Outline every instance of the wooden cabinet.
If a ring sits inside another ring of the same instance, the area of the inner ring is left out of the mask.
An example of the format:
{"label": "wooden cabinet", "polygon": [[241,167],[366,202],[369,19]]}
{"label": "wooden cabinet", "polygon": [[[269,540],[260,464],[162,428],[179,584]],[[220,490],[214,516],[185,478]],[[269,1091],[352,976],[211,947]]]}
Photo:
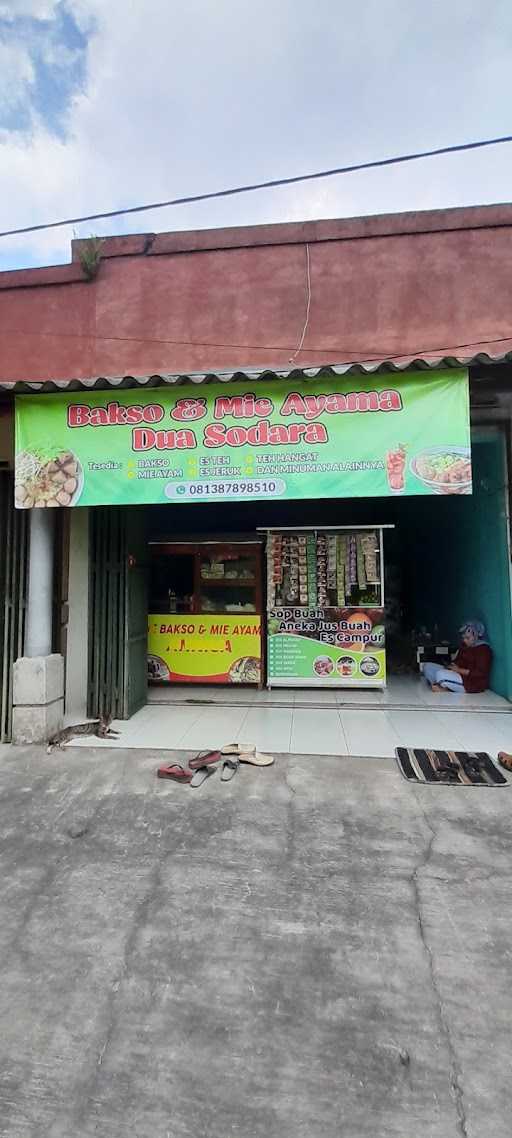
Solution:
{"label": "wooden cabinet", "polygon": [[150,548],[150,595],[148,641],[148,665],[150,682],[236,683],[262,684],[262,542],[257,539],[232,542],[211,540],[151,543]]}

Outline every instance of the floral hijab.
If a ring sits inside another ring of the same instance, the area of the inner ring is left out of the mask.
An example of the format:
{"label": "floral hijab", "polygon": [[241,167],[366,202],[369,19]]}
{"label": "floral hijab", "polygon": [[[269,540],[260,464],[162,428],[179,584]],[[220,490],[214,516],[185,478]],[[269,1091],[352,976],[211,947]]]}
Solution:
{"label": "floral hijab", "polygon": [[472,620],[464,623],[459,630],[461,635],[468,634],[471,636],[471,646],[475,647],[484,644],[488,644],[487,636],[485,626],[482,622],[476,620]]}

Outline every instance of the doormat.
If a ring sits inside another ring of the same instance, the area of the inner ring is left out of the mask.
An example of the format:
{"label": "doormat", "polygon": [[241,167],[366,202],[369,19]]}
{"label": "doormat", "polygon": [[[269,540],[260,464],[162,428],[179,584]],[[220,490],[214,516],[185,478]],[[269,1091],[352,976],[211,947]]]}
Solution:
{"label": "doormat", "polygon": [[395,754],[401,772],[408,781],[453,785],[508,786],[508,780],[495,766],[487,752],[467,752],[403,748],[396,748]]}

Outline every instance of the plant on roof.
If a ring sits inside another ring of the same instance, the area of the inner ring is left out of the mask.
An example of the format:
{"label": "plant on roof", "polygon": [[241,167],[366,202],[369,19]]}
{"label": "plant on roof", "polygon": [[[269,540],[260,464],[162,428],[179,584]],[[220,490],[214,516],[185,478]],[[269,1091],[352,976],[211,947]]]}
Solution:
{"label": "plant on roof", "polygon": [[80,246],[79,257],[80,263],[85,276],[89,281],[94,279],[98,273],[102,257],[102,248],[104,243],[104,239],[94,235],[82,241]]}

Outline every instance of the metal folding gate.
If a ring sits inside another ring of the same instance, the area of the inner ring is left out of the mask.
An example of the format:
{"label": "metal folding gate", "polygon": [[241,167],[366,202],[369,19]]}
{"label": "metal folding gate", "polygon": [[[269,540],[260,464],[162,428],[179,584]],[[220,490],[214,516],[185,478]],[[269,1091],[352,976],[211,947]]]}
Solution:
{"label": "metal folding gate", "polygon": [[12,669],[14,661],[23,654],[24,626],[27,589],[28,545],[28,512],[14,509],[14,491],[12,470],[0,469],[0,742],[10,742],[12,726]]}
{"label": "metal folding gate", "polygon": [[127,718],[145,704],[147,692],[147,641],[146,552],[144,514],[132,507],[98,507],[91,510],[90,521],[89,661],[88,668],[88,713],[91,717],[110,712],[114,718]]}

